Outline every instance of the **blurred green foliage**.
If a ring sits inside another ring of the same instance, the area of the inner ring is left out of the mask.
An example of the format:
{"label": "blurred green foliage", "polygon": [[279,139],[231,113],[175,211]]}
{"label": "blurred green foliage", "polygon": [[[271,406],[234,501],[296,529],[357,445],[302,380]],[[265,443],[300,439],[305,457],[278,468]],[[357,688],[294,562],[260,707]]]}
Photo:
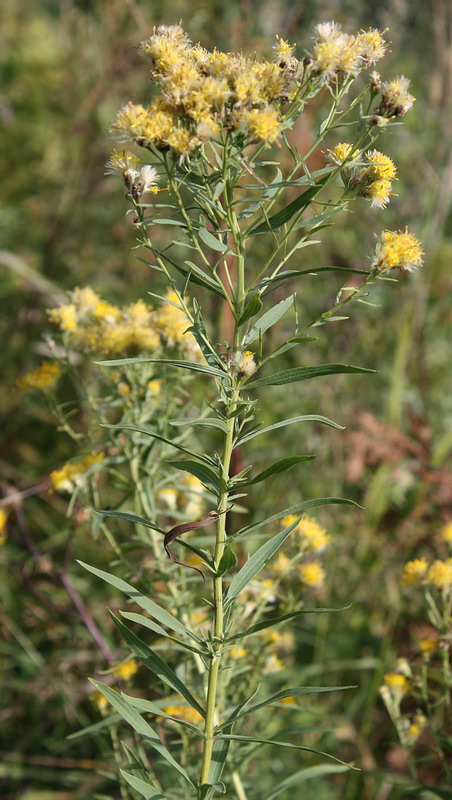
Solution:
{"label": "blurred green foliage", "polygon": [[[329,743],[329,750],[363,765],[364,772],[304,784],[305,800],[403,798],[405,766],[377,691],[382,675],[396,654],[413,658],[413,631],[423,624],[420,608],[409,606],[398,585],[401,565],[420,550],[436,553],[438,528],[452,513],[451,473],[447,466],[451,448],[452,395],[450,376],[452,159],[450,141],[452,67],[451,10],[447,0],[377,2],[365,7],[356,0],[280,0],[151,1],[131,0],[48,0],[42,2],[3,0],[0,36],[0,151],[3,155],[0,270],[0,335],[3,351],[0,390],[0,485],[4,498],[45,484],[45,488],[11,507],[9,540],[1,549],[2,686],[0,783],[4,800],[81,800],[98,792],[112,792],[109,742],[100,736],[67,741],[66,736],[98,718],[88,699],[86,676],[103,664],[63,585],[53,577],[51,565],[61,563],[68,530],[73,533],[75,555],[100,566],[111,561],[111,553],[92,539],[90,531],[65,518],[65,501],[47,492],[47,474],[72,454],[72,443],[56,430],[54,419],[35,398],[18,398],[13,386],[19,375],[39,361],[49,329],[45,309],[64,296],[65,290],[89,283],[111,301],[131,302],[154,289],[154,281],[131,249],[130,227],[124,219],[125,204],[115,181],[102,175],[112,145],[107,131],[117,109],[131,99],[138,103],[147,97],[148,75],[134,47],[156,23],[183,20],[192,37],[211,47],[269,52],[275,32],[308,48],[313,24],[335,18],[349,31],[370,27],[388,28],[392,51],[381,66],[385,78],[402,72],[411,78],[417,104],[395,136],[383,144],[399,168],[398,195],[385,212],[372,212],[363,200],[361,213],[344,214],[316,252],[303,249],[303,267],[330,263],[360,267],[373,247],[373,232],[408,224],[423,241],[427,259],[423,271],[372,291],[373,307],[355,306],[350,323],[337,323],[335,339],[319,337],[317,357],[378,368],[378,376],[324,381],[320,399],[316,388],[273,389],[273,405],[261,410],[268,425],[281,417],[320,411],[348,427],[347,433],[313,430],[303,442],[303,452],[318,452],[318,460],[294,476],[274,480],[274,496],[258,486],[253,493],[254,509],[276,507],[283,492],[288,506],[301,496],[344,495],[364,504],[366,512],[325,511],[321,518],[336,538],[330,549],[325,606],[354,604],[351,610],[296,629],[298,669],[301,679],[360,685],[346,700],[329,697],[322,707],[339,730],[340,742]],[[113,611],[119,601],[71,566],[72,580],[109,639],[113,633],[103,611],[107,601]],[[330,280],[319,276],[297,287],[301,314],[311,314],[335,293]],[[284,428],[266,442],[278,458],[286,453],[294,433]],[[436,767],[427,742],[422,753],[424,783],[435,786]],[[295,135],[300,146],[308,140],[317,118],[311,113],[302,119]],[[270,765],[275,775],[285,774],[287,760],[272,752]],[[40,550],[37,556],[23,532],[28,529]]]}

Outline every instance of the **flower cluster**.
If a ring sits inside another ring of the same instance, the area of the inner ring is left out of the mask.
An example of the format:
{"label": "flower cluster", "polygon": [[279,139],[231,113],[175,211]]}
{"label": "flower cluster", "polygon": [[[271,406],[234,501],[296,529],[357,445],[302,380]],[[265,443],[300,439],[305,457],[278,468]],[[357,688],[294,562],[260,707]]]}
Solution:
{"label": "flower cluster", "polygon": [[76,487],[83,485],[86,479],[86,473],[93,465],[101,463],[105,457],[103,453],[91,453],[83,458],[73,462],[67,462],[61,469],[50,472],[50,477],[54,490],[61,492],[73,492]]}
{"label": "flower cluster", "polygon": [[316,37],[313,49],[311,67],[314,74],[318,74],[324,82],[329,82],[338,77],[344,77],[355,75],[363,69],[373,65],[384,56],[387,46],[382,33],[374,28],[354,35],[347,34],[342,31],[340,24],[333,22],[326,22],[315,26]]}
{"label": "flower cluster", "polygon": [[25,374],[17,382],[17,388],[21,391],[25,391],[29,389],[36,388],[45,391],[51,389],[61,376],[61,368],[57,361],[50,362],[45,360],[38,368]]}
{"label": "flower cluster", "polygon": [[402,577],[402,585],[406,587],[418,586],[423,585],[432,586],[446,591],[452,589],[452,557],[444,561],[439,559],[430,563],[424,558],[419,558],[408,562],[404,566]]}
{"label": "flower cluster", "polygon": [[412,271],[423,263],[423,252],[419,241],[415,235],[408,232],[407,228],[403,231],[392,231],[386,230],[381,233],[375,251],[372,262],[372,267],[380,271],[385,271],[395,268],[399,268],[404,271]]}
{"label": "flower cluster", "polygon": [[[294,530],[297,554],[293,560],[289,559],[285,553],[279,554],[273,565],[273,570],[278,574],[284,574],[294,566],[294,562],[300,557],[309,556],[307,561],[297,565],[297,574],[300,581],[306,586],[312,588],[319,588],[323,586],[325,578],[325,572],[318,559],[318,555],[324,551],[331,537],[323,527],[313,518],[305,514]],[[282,519],[284,527],[288,527],[296,522],[298,515],[288,515]]]}
{"label": "flower cluster", "polygon": [[51,322],[59,325],[60,330],[67,333],[70,346],[77,350],[98,355],[111,356],[126,353],[138,353],[144,351],[153,351],[163,344],[172,347],[179,347],[194,358],[199,350],[192,333],[185,333],[190,323],[183,309],[170,304],[178,302],[175,293],[169,292],[167,296],[168,302],[155,311],[141,300],[120,308],[102,300],[98,293],[87,286],[69,292],[70,303],[48,311]]}
{"label": "flower cluster", "polygon": [[338,143],[333,149],[327,151],[327,157],[330,162],[343,166],[341,174],[345,184],[348,188],[357,190],[358,195],[362,196],[371,201],[371,206],[381,209],[386,207],[391,195],[393,195],[391,181],[396,179],[396,168],[391,158],[374,149],[362,154],[358,152],[353,153],[353,146],[348,143]]}
{"label": "flower cluster", "polygon": [[142,146],[156,148],[161,151],[170,151],[177,157],[183,158],[207,141],[221,135],[222,130],[237,131],[245,135],[244,141],[259,141],[269,145],[276,141],[281,130],[283,116],[281,107],[295,97],[304,79],[322,84],[339,75],[354,74],[375,63],[384,55],[386,48],[382,33],[372,29],[350,36],[342,32],[336,23],[324,23],[316,27],[317,35],[312,59],[298,60],[294,55],[294,46],[277,36],[274,61],[261,60],[238,53],[210,52],[198,44],[194,46],[180,25],[160,26],[140,46],[140,51],[150,59],[153,79],[159,84],[161,91],[147,106],[130,103],[120,111],[113,126],[114,131]]}

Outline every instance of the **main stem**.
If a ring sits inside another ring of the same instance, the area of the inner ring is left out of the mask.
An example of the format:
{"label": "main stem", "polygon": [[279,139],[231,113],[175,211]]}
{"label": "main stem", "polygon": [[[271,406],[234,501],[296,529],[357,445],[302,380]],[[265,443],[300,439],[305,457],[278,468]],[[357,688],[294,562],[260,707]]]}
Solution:
{"label": "main stem", "polygon": [[[214,635],[208,682],[206,706],[205,737],[199,785],[199,799],[203,796],[203,785],[208,784],[213,751],[218,679],[223,648],[224,626],[223,587],[223,576],[215,576],[213,583],[214,607]],[[237,407],[240,393],[240,383],[232,389],[226,413],[227,419],[227,431],[225,435],[224,449],[220,477],[220,490],[218,508],[220,514],[216,529],[215,564],[218,569],[226,544],[226,513],[228,502],[229,473],[234,440],[235,416],[231,416]],[[245,304],[244,245],[242,235],[235,212],[233,201],[233,193],[228,166],[228,147],[226,143],[224,157],[225,201],[229,225],[234,242],[237,256],[237,283],[235,299],[235,318],[233,352],[239,351],[240,335],[238,323]]]}

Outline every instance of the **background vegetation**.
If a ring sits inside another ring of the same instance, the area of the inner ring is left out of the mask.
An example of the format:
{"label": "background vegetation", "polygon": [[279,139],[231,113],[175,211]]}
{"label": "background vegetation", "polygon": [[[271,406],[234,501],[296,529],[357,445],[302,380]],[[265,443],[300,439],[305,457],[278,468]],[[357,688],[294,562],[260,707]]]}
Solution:
{"label": "background vegetation", "polygon": [[[0,787],[6,800],[81,800],[97,792],[112,793],[109,742],[101,737],[69,740],[65,737],[100,717],[85,677],[105,665],[86,627],[85,603],[112,647],[115,639],[103,609],[117,607],[117,595],[90,581],[74,563],[75,556],[102,568],[112,562],[105,540],[94,540],[81,512],[68,521],[65,500],[49,491],[48,474],[73,454],[73,444],[35,395],[18,396],[14,382],[47,352],[48,321],[45,309],[64,298],[64,291],[89,283],[111,302],[129,303],[155,290],[155,279],[137,259],[124,218],[125,205],[116,182],[102,174],[112,146],[107,131],[117,109],[131,98],[137,103],[146,97],[147,73],[133,47],[158,23],[182,20],[193,38],[210,47],[269,52],[275,32],[308,47],[314,23],[335,18],[348,32],[371,26],[389,29],[392,51],[382,66],[386,78],[401,72],[410,77],[417,103],[394,139],[386,139],[385,150],[399,167],[398,193],[382,216],[362,202],[361,213],[344,214],[313,257],[308,247],[301,267],[327,264],[360,267],[373,247],[373,231],[396,227],[402,218],[423,242],[427,260],[422,271],[393,285],[380,282],[372,297],[375,307],[354,306],[350,323],[336,323],[335,338],[319,338],[318,358],[375,367],[379,375],[325,381],[320,398],[304,387],[273,392],[274,405],[265,409],[268,425],[280,418],[319,410],[347,427],[346,433],[313,429],[308,446],[319,458],[296,478],[274,480],[274,497],[255,491],[256,507],[249,510],[250,518],[276,505],[282,492],[290,505],[302,497],[331,495],[351,497],[366,506],[363,512],[331,507],[318,516],[333,537],[325,563],[327,580],[316,596],[319,605],[344,606],[352,599],[351,610],[295,628],[296,656],[288,666],[306,681],[358,685],[346,698],[327,697],[316,710],[332,729],[328,748],[344,759],[356,759],[364,772],[305,784],[305,798],[395,800],[405,796],[406,759],[378,693],[382,677],[401,655],[414,665],[420,660],[416,641],[429,627],[420,599],[400,588],[403,563],[421,554],[433,559],[448,555],[439,532],[452,515],[452,474],[450,470],[452,399],[447,343],[450,338],[452,154],[450,136],[452,73],[451,9],[446,0],[377,2],[367,9],[355,0],[306,2],[236,0],[211,2],[64,0],[39,3],[4,0],[1,31],[0,151],[4,156],[0,301],[0,336],[2,341],[0,486],[8,521],[1,552],[2,695]],[[432,787],[438,784],[440,768],[427,730],[417,752],[421,778]],[[300,302],[308,317],[333,290],[331,280],[319,277],[300,289]],[[281,430],[265,441],[277,458],[283,456],[292,433]],[[302,116],[296,131],[299,146],[310,139],[317,111]],[[278,753],[267,753],[274,772],[284,774],[285,764]],[[443,729],[450,748],[451,721]]]}

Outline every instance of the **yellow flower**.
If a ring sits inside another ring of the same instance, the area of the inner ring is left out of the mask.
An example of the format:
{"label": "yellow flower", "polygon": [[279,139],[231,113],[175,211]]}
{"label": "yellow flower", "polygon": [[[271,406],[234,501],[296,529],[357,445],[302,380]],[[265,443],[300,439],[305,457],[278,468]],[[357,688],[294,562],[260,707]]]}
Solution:
{"label": "yellow flower", "polygon": [[384,675],[384,680],[385,684],[390,690],[392,695],[398,698],[401,698],[409,692],[411,687],[410,682],[406,676],[398,672],[393,671]]}
{"label": "yellow flower", "polygon": [[302,544],[314,552],[322,552],[325,548],[331,537],[327,533],[325,528],[321,527],[315,519],[306,515],[302,519],[297,527],[297,532],[300,537]]}
{"label": "yellow flower", "polygon": [[115,676],[121,679],[128,681],[138,670],[138,665],[135,659],[132,658],[127,661],[115,667],[112,673]]}
{"label": "yellow flower", "polygon": [[157,491],[157,497],[159,501],[161,501],[166,505],[168,509],[173,510],[177,509],[177,502],[179,494],[176,490],[169,488],[165,488]]}
{"label": "yellow flower", "polygon": [[395,179],[396,173],[396,168],[392,160],[387,156],[376,150],[366,152],[363,158],[365,166],[355,166],[348,177],[348,182],[351,187],[357,186],[358,194],[370,200],[372,207],[385,208],[393,192],[391,190],[391,180]]}
{"label": "yellow flower", "polygon": [[391,180],[396,177],[397,170],[394,163],[390,157],[374,149],[374,150],[366,152],[365,157],[366,162],[373,168],[369,169],[374,179],[380,179],[382,178]]}
{"label": "yellow flower", "polygon": [[412,271],[423,263],[422,257],[423,253],[419,241],[414,234],[409,233],[407,227],[404,231],[383,231],[378,241],[372,263],[373,267],[378,270],[383,271],[395,268],[399,268],[405,271]]}
{"label": "yellow flower", "polygon": [[314,45],[312,67],[314,72],[318,74],[325,83],[332,79],[339,73],[350,74],[357,72],[362,67],[361,46],[358,37],[342,33],[340,24],[333,22],[326,22],[316,26],[317,39]]}
{"label": "yellow flower", "polygon": [[406,732],[406,740],[408,745],[412,746],[418,740],[422,733],[425,727],[427,721],[424,715],[420,714],[416,714],[413,720],[409,726]]}
{"label": "yellow flower", "polygon": [[316,561],[312,561],[305,564],[301,564],[299,568],[300,579],[306,586],[314,588],[319,588],[324,585],[325,576],[325,572],[321,565]]}
{"label": "yellow flower", "polygon": [[40,389],[44,391],[51,388],[57,381],[61,375],[61,369],[57,361],[52,361],[54,362],[44,361],[41,366],[21,377],[17,382],[17,386],[20,391],[25,391],[32,388]]}
{"label": "yellow flower", "polygon": [[282,574],[286,572],[290,566],[291,563],[290,560],[284,553],[280,552],[278,556],[273,565],[273,570],[278,574]]}
{"label": "yellow flower", "polygon": [[[327,149],[327,160],[337,165],[341,165],[350,155],[353,149],[353,145],[349,143],[339,143],[332,149]],[[356,158],[356,153],[354,157]]]}
{"label": "yellow flower", "polygon": [[231,657],[235,660],[245,657],[248,653],[248,650],[243,647],[244,646],[236,645],[231,648],[229,652]]}
{"label": "yellow flower", "polygon": [[268,640],[275,645],[276,649],[285,652],[292,652],[294,648],[295,640],[294,634],[290,631],[281,632],[274,630],[269,634]]}
{"label": "yellow flower", "polygon": [[452,544],[452,520],[449,520],[442,528],[440,533],[442,540],[450,544]]}
{"label": "yellow flower", "polygon": [[278,112],[276,108],[268,107],[263,109],[253,109],[248,113],[247,118],[250,135],[259,139],[267,144],[271,144],[276,140],[281,130],[281,125]]}
{"label": "yellow flower", "polygon": [[[295,523],[298,518],[298,516],[294,514],[290,514],[285,516],[282,520],[282,524],[284,528],[289,527]],[[296,529],[297,531],[298,529],[298,525]]]}
{"label": "yellow flower", "polygon": [[418,640],[418,645],[421,652],[423,656],[426,660],[429,660],[432,653],[436,650],[438,646],[438,642],[435,638],[429,637],[425,637]]}
{"label": "yellow flower", "polygon": [[426,582],[439,588],[444,589],[452,586],[452,559],[448,559],[447,561],[435,560],[430,566],[426,578]]}
{"label": "yellow flower", "polygon": [[402,579],[402,586],[409,587],[415,585],[419,585],[425,577],[428,567],[428,561],[424,558],[419,558],[406,563],[403,570]]}
{"label": "yellow flower", "polygon": [[50,322],[58,324],[61,330],[71,332],[75,331],[77,324],[77,314],[75,304],[69,304],[55,309],[48,310],[49,318]]}
{"label": "yellow flower", "polygon": [[99,711],[103,714],[107,711],[109,705],[108,701],[104,695],[99,691],[90,695],[90,701],[97,707]]}
{"label": "yellow flower", "polygon": [[0,545],[4,545],[8,538],[7,524],[8,514],[3,508],[0,508]]}
{"label": "yellow flower", "polygon": [[408,91],[410,82],[405,76],[399,76],[390,81],[382,83],[381,90],[381,101],[376,113],[385,114],[389,116],[403,116],[413,105],[415,99]]}
{"label": "yellow flower", "polygon": [[163,712],[169,715],[194,724],[201,723],[203,719],[202,715],[195,709],[189,706],[179,705],[171,705],[163,708],[162,709]]}
{"label": "yellow flower", "polygon": [[285,66],[290,63],[295,49],[295,45],[290,45],[287,41],[283,39],[278,35],[276,35],[277,43],[272,47],[275,51],[275,59],[281,66]]}
{"label": "yellow flower", "polygon": [[68,462],[60,470],[55,470],[50,473],[50,478],[55,490],[58,491],[72,492],[76,486],[82,485],[86,473],[89,468],[95,464],[102,462],[105,457],[103,453],[96,454],[92,453],[86,456],[82,459],[76,462]]}
{"label": "yellow flower", "polygon": [[360,55],[365,67],[373,65],[385,55],[387,49],[387,45],[383,37],[383,33],[376,29],[370,29],[367,31],[362,31],[358,34],[357,39],[360,49]]}

